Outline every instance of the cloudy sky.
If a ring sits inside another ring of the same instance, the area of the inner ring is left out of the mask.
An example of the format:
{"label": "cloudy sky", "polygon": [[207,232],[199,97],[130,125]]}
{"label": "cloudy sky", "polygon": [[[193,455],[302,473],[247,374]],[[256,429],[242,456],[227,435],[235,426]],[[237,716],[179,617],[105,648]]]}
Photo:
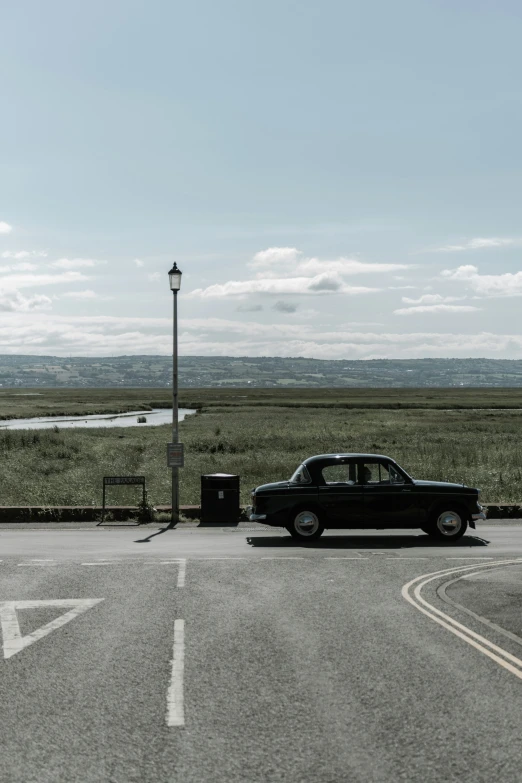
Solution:
{"label": "cloudy sky", "polygon": [[2,5],[0,164],[0,353],[79,355],[170,354],[172,297],[166,273],[175,259],[184,273],[179,301],[181,353],[188,355],[266,355],[347,358],[477,357],[522,358],[522,201],[520,140],[522,136],[522,4],[516,0],[355,0],[102,0],[26,0]]}

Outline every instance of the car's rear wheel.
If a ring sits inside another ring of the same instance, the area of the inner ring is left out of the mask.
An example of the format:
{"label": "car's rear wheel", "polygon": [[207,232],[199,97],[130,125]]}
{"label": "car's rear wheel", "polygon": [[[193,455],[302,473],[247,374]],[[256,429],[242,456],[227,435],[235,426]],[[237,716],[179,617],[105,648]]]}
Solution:
{"label": "car's rear wheel", "polygon": [[451,508],[438,508],[432,515],[429,525],[422,528],[429,535],[441,542],[446,543],[451,543],[459,539],[465,534],[468,524],[467,520],[460,509]]}
{"label": "car's rear wheel", "polygon": [[320,516],[316,510],[311,508],[300,508],[295,510],[291,513],[289,523],[287,526],[288,531],[293,538],[304,541],[308,541],[316,539],[320,537],[324,531],[324,527],[321,522]]}

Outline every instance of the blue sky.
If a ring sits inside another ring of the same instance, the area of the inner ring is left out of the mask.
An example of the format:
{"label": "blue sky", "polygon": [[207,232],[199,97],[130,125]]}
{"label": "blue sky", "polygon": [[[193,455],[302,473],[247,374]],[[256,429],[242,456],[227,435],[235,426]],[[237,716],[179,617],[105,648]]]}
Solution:
{"label": "blue sky", "polygon": [[175,259],[184,272],[180,302],[180,351],[186,354],[314,356],[320,358],[447,356],[522,357],[519,311],[522,293],[521,158],[522,118],[521,57],[522,5],[504,0],[411,0],[352,2],[348,0],[200,0],[196,2],[113,0],[1,3],[0,244],[0,352],[70,355],[109,355],[171,352],[171,299],[166,272]]}

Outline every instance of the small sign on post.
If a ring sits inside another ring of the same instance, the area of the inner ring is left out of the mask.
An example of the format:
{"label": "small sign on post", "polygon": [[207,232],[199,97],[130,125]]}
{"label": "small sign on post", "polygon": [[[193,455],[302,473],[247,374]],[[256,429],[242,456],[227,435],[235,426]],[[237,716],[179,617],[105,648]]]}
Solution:
{"label": "small sign on post", "polygon": [[184,444],[180,443],[167,443],[167,466],[171,468],[177,468],[184,467]]}

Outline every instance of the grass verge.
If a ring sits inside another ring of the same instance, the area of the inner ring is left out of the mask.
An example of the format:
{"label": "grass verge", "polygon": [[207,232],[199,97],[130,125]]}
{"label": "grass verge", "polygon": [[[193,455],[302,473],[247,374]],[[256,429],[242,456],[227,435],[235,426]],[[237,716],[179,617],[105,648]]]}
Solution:
{"label": "grass verge", "polygon": [[[200,499],[200,476],[206,473],[223,472],[241,475],[241,502],[248,503],[250,488],[262,483],[287,478],[302,459],[315,454],[340,451],[384,453],[394,458],[414,477],[462,482],[482,489],[482,501],[490,503],[519,503],[522,499],[522,412],[475,410],[381,410],[310,407],[261,406],[245,404],[206,407],[201,414],[187,418],[180,426],[180,439],[185,443],[186,465],[180,472],[181,504],[198,504]],[[170,428],[161,426],[106,429],[87,429],[0,431],[0,458],[2,462],[1,505],[100,505],[103,475],[145,475],[149,501],[154,505],[169,504],[172,478],[166,466],[165,444],[170,440]],[[139,501],[139,489],[131,487],[110,487],[106,503],[130,505]]]}

